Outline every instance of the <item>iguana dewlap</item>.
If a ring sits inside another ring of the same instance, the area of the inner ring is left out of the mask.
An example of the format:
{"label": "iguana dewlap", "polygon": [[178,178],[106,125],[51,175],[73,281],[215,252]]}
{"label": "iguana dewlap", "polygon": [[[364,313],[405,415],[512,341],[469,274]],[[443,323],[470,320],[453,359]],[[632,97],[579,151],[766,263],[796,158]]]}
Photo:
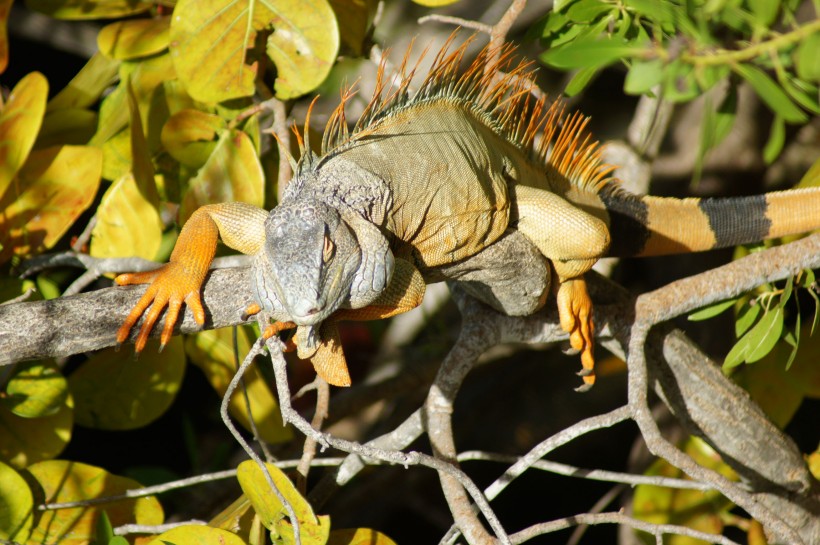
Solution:
{"label": "iguana dewlap", "polygon": [[[458,71],[466,46],[440,52],[421,87],[412,95],[408,93],[412,70],[396,89],[384,89],[386,78],[380,73],[376,93],[352,131],[348,131],[343,109],[348,93],[328,123],[319,157],[306,147],[280,205],[270,212],[242,203],[211,204],[198,209],[183,227],[169,263],[157,271],[118,276],[118,284],[152,283],[118,332],[118,342],[124,341],[141,314],[146,313],[136,344],[140,351],[165,305],[169,308],[160,340],[168,342],[182,303],[188,304],[199,324],[205,321],[199,293],[219,237],[230,247],[255,256],[252,288],[259,304],[253,309],[276,321],[269,334],[294,325],[300,356],[310,357],[319,374],[335,385],[350,384],[335,322],[341,319],[377,319],[403,312],[419,305],[427,282],[463,277],[468,270],[479,283],[543,273],[542,289],[472,290],[493,307],[511,314],[531,313],[544,304],[550,286],[556,294],[561,324],[581,355],[585,384],[594,382],[592,305],[582,276],[602,256],[652,255],[698,251],[746,243],[820,228],[820,190],[807,189],[734,199],[673,199],[642,197],[626,193],[607,177],[612,168],[600,163],[598,147],[584,136],[585,119],[529,97],[527,67],[510,63],[511,49],[484,52],[463,74]],[[515,242],[503,234],[518,231],[546,258],[544,265],[521,269],[515,259],[491,260],[485,251],[496,243],[513,249]]]}

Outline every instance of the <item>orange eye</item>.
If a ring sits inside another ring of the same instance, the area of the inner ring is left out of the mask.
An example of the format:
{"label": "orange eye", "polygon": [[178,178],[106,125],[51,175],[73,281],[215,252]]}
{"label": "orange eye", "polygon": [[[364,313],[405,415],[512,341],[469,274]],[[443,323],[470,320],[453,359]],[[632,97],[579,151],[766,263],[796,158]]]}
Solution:
{"label": "orange eye", "polygon": [[334,254],[335,250],[335,245],[331,239],[326,236],[324,240],[323,255],[323,262],[326,263],[330,261]]}

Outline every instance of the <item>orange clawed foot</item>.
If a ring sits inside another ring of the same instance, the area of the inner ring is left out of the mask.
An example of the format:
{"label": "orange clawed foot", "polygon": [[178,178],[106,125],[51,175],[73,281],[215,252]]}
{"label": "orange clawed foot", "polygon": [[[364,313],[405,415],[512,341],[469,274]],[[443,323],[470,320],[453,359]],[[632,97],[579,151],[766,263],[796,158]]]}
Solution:
{"label": "orange clawed foot", "polygon": [[170,340],[182,306],[185,303],[191,310],[197,323],[201,325],[205,323],[205,314],[200,295],[202,280],[194,277],[180,264],[172,262],[152,271],[119,275],[115,280],[118,285],[150,284],[146,291],[128,315],[117,333],[117,344],[121,344],[127,339],[132,328],[144,314],[144,321],[135,342],[135,349],[137,353],[143,350],[150,333],[164,309],[168,308],[160,339],[161,343],[160,351]]}
{"label": "orange clawed foot", "polygon": [[571,279],[561,283],[557,294],[558,308],[561,326],[570,336],[570,346],[581,354],[582,369],[578,374],[583,377],[584,384],[576,390],[581,391],[586,391],[591,388],[595,381],[593,343],[594,326],[592,318],[592,302],[589,296],[584,279]]}

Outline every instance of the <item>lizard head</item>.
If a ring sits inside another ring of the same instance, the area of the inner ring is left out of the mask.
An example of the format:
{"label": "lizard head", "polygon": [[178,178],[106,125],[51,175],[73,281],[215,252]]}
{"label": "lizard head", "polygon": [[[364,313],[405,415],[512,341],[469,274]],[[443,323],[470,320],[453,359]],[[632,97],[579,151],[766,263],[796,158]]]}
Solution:
{"label": "lizard head", "polygon": [[356,238],[337,210],[317,200],[301,199],[296,202],[281,204],[270,213],[265,225],[266,234],[265,251],[268,256],[272,288],[291,320],[299,326],[308,326],[309,330],[323,321],[349,298],[352,281],[361,261],[361,250]]}

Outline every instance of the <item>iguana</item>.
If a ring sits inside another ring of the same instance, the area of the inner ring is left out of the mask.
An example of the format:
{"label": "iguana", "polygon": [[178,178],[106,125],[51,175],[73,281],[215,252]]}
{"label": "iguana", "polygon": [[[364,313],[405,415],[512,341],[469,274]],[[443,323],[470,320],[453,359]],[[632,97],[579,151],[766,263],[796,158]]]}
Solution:
{"label": "iguana", "polygon": [[248,313],[262,312],[272,322],[265,336],[296,326],[295,340],[301,357],[311,357],[318,374],[334,385],[351,384],[334,321],[345,319],[378,319],[406,311],[421,303],[426,282],[458,277],[454,270],[477,269],[478,279],[529,274],[514,260],[479,260],[481,253],[517,229],[545,256],[540,288],[484,301],[509,314],[530,314],[542,306],[551,290],[556,295],[561,325],[570,335],[571,346],[581,354],[585,386],[594,382],[592,305],[582,276],[603,256],[640,256],[699,251],[751,242],[820,228],[820,189],[793,190],[748,197],[720,199],[673,199],[628,194],[609,176],[613,168],[601,162],[599,146],[585,135],[586,118],[565,114],[560,104],[530,97],[531,66],[513,62],[513,48],[485,49],[464,72],[460,70],[468,43],[455,48],[448,41],[415,93],[409,92],[413,71],[402,63],[400,83],[388,90],[382,66],[374,95],[352,130],[348,130],[344,107],[353,92],[346,92],[325,128],[320,156],[300,141],[303,151],[280,204],[270,212],[239,202],[206,205],[196,210],[184,225],[168,264],[153,272],[119,275],[119,285],[151,283],[117,333],[121,344],[144,312],[145,318],[135,344],[139,352],[166,305],[168,310],[161,336],[162,345],[169,341],[183,302],[190,307],[198,323],[205,323],[200,291],[220,237],[230,247],[254,256],[252,288],[257,302]]}

